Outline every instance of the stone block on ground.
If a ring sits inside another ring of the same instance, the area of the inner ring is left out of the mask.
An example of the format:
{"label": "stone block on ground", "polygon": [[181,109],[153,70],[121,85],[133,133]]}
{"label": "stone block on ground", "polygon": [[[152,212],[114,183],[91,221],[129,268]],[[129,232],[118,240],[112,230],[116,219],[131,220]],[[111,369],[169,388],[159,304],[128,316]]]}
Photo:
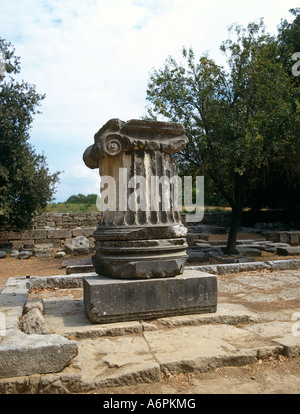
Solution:
{"label": "stone block on ground", "polygon": [[19,259],[26,259],[30,258],[33,254],[32,251],[28,251],[24,250],[25,251],[21,251],[18,256]]}
{"label": "stone block on ground", "polygon": [[204,262],[209,261],[209,256],[207,253],[200,251],[195,250],[191,250],[187,249],[188,258],[187,261],[189,263]]}
{"label": "stone block on ground", "polygon": [[279,232],[279,242],[286,243],[290,242],[289,241],[289,239],[288,232]]}
{"label": "stone block on ground", "polygon": [[33,253],[35,257],[42,258],[47,258],[52,256],[53,250],[53,244],[49,243],[47,244],[35,244],[33,249]]}
{"label": "stone block on ground", "polygon": [[51,334],[51,332],[47,326],[47,325],[40,310],[36,307],[34,307],[31,309],[23,316],[22,321],[22,329],[25,334],[41,334],[39,335]]}
{"label": "stone block on ground", "polygon": [[32,299],[28,300],[24,307],[23,312],[25,314],[35,308],[37,308],[43,315],[43,300],[41,299]]}
{"label": "stone block on ground", "polygon": [[289,259],[285,260],[279,260],[269,261],[265,263],[273,270],[280,270],[295,269],[299,269],[300,267],[300,259]]}
{"label": "stone block on ground", "polygon": [[59,335],[40,335],[34,334],[30,335],[14,330],[9,330],[0,343],[0,378],[4,378],[28,375],[37,374],[41,374],[57,372],[61,371],[78,353],[78,347],[76,341],[71,341]]}
{"label": "stone block on ground", "polygon": [[6,258],[7,254],[5,251],[0,250],[0,259],[5,258]]}
{"label": "stone block on ground", "polygon": [[279,238],[279,233],[275,231],[271,231],[271,232],[266,233],[266,237],[267,241],[270,241],[275,242],[275,243],[280,241]]}
{"label": "stone block on ground", "polygon": [[300,255],[300,246],[291,246],[287,247],[278,247],[277,250],[277,254],[281,256],[299,255]]}
{"label": "stone block on ground", "polygon": [[131,280],[113,279],[102,276],[87,276],[83,277],[85,309],[90,320],[97,323],[116,322],[127,320],[152,319],[158,317],[196,313],[200,313],[215,312],[217,305],[217,279],[215,275],[197,271],[198,270],[185,270],[183,274],[175,277],[151,279]]}
{"label": "stone block on ground", "polygon": [[63,251],[58,251],[57,253],[56,251],[55,258],[62,258],[67,254]]}
{"label": "stone block on ground", "polygon": [[288,243],[292,246],[299,246],[300,244],[300,231],[290,231],[292,232],[288,232]]}
{"label": "stone block on ground", "polygon": [[19,251],[15,250],[11,250],[10,252],[10,256],[13,257],[17,258],[19,255]]}
{"label": "stone block on ground", "polygon": [[236,251],[237,251],[239,255],[245,256],[249,256],[254,257],[261,256],[261,251],[258,249],[250,247],[246,247],[242,245],[238,245],[237,247],[236,245]]}
{"label": "stone block on ground", "polygon": [[81,255],[88,254],[92,252],[92,248],[88,239],[84,236],[78,236],[74,238],[70,244],[65,244],[64,248],[65,252],[70,254],[77,255]]}
{"label": "stone block on ground", "polygon": [[286,243],[293,246],[299,246],[300,244],[300,231],[294,230],[296,231],[276,231],[268,232],[266,236],[267,240],[271,241],[276,242]]}

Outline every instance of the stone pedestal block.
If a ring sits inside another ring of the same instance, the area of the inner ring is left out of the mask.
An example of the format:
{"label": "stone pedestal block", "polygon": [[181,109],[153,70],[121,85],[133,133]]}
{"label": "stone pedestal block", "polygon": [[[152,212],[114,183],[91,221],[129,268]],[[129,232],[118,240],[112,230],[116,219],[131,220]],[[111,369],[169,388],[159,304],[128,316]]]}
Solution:
{"label": "stone pedestal block", "polygon": [[83,277],[84,297],[84,303],[86,312],[90,320],[95,323],[109,323],[113,322],[156,318],[170,316],[216,312],[217,304],[217,276],[194,270],[185,270],[183,274],[175,277],[133,280],[133,279],[124,280],[111,278],[103,276],[90,275]]}

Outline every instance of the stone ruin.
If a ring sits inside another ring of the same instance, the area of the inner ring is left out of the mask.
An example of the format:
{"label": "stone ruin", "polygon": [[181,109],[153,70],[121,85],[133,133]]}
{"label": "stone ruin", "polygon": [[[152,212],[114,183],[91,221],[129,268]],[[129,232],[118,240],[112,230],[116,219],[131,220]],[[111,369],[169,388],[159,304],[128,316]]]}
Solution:
{"label": "stone ruin", "polygon": [[[175,183],[177,175],[177,165],[172,155],[185,147],[188,141],[181,124],[151,121],[135,120],[124,122],[114,118],[103,126],[95,135],[94,144],[88,147],[83,156],[85,164],[92,169],[99,168],[100,177],[109,178],[106,193],[111,208],[107,208],[102,211],[99,225],[94,234],[95,242],[95,253],[92,258],[94,267],[98,276],[84,276],[84,298],[86,311],[90,319],[96,323],[190,313],[215,312],[217,303],[217,282],[215,277],[211,275],[204,276],[196,271],[183,271],[187,256],[186,229],[182,224],[180,212],[175,209],[176,202],[174,192],[161,185],[156,193],[134,191],[128,183],[137,181],[141,176],[149,191],[151,179],[167,177]],[[168,209],[164,209],[163,200],[166,191]],[[126,172],[125,178],[119,175],[121,170]],[[141,197],[145,205],[141,210]]]}
{"label": "stone ruin", "polygon": [[[10,278],[0,293],[0,393],[37,392],[78,392],[94,390],[98,387],[130,385],[140,382],[157,382],[161,380],[161,374],[198,371],[203,372],[220,366],[249,364],[258,360],[282,355],[292,357],[299,355],[299,340],[291,329],[296,325],[295,321],[278,322],[278,312],[274,313],[276,320],[259,320],[256,314],[237,304],[222,303],[222,293],[227,295],[228,287],[220,278],[219,288],[220,296],[217,312],[217,275],[249,270],[266,270],[299,269],[299,260],[225,264],[206,266],[186,266],[188,244],[198,243],[199,229],[194,234],[196,238],[187,243],[186,230],[177,211],[173,207],[175,202],[170,191],[170,209],[167,213],[161,206],[151,215],[151,210],[139,211],[140,201],[132,191],[127,193],[136,209],[127,209],[122,201],[116,211],[103,211],[95,235],[94,272],[77,274],[45,277],[22,277]],[[170,155],[181,149],[187,142],[182,126],[178,124],[134,120],[125,123],[118,120],[110,120],[95,136],[95,143],[85,151],[84,159],[89,168],[99,168],[101,178],[106,175],[115,179],[118,187],[118,170],[126,165],[132,180],[138,175],[147,179],[165,174],[170,178],[177,176],[176,164]],[[267,296],[259,291],[261,287],[276,287],[270,302],[286,297],[293,300],[299,298],[297,274],[283,278],[281,273],[269,279],[267,274],[227,282],[235,294],[264,302]],[[80,288],[80,293],[83,285],[84,300],[66,297],[48,296],[48,290]],[[275,249],[270,240],[256,246],[266,249]],[[158,326],[144,320],[162,317]],[[45,301],[33,292],[45,289]],[[87,344],[82,341],[80,347],[75,339],[88,339]],[[107,195],[116,194],[108,185]],[[150,200],[146,191],[146,205]],[[293,239],[296,245],[296,235],[292,233]],[[279,237],[291,237],[281,233]],[[90,341],[96,338],[91,348]],[[242,244],[241,249],[250,248]],[[248,328],[240,325],[250,324]]]}

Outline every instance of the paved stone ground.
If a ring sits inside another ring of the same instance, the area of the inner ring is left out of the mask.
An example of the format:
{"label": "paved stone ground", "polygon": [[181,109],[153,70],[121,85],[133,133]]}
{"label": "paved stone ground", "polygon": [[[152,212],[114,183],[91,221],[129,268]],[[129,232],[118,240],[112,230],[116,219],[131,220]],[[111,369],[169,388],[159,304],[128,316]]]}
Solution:
{"label": "paved stone ground", "polygon": [[[92,324],[87,318],[83,308],[81,287],[70,289],[51,288],[32,290],[29,297],[43,299],[44,319],[51,332],[77,341],[79,352],[70,365],[59,373],[0,379],[0,393],[116,393],[120,392],[153,393],[183,393],[254,392],[299,393],[300,389],[300,325],[300,305],[299,294],[300,270],[284,270],[272,271],[264,269],[259,271],[234,273],[218,275],[219,291],[218,311],[214,314],[178,316],[147,321],[138,321],[100,325]],[[280,372],[283,361],[293,367]],[[264,378],[263,385],[258,386],[257,379],[260,375]],[[276,372],[271,370],[272,364],[276,365]]]}

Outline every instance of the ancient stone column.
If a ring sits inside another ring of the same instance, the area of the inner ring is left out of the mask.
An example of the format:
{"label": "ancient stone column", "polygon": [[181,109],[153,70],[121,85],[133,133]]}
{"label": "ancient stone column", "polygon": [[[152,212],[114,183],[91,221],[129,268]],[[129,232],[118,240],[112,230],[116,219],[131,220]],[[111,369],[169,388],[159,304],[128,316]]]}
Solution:
{"label": "ancient stone column", "polygon": [[125,122],[118,119],[111,119],[95,135],[94,144],[87,148],[83,156],[85,164],[92,169],[99,168],[101,180],[107,180],[107,184],[102,193],[102,201],[108,200],[106,210],[102,211],[99,225],[94,234],[95,242],[95,254],[92,258],[97,274],[118,279],[147,279],[172,277],[183,273],[186,259],[186,228],[182,225],[180,213],[177,207],[177,165],[172,155],[184,148],[188,141],[181,124],[141,120],[132,120]]}
{"label": "ancient stone column", "polygon": [[95,143],[86,149],[83,158],[89,168],[99,168],[102,188],[101,197],[103,209],[98,227],[94,233],[95,243],[95,253],[92,258],[97,275],[93,273],[83,276],[83,293],[85,310],[90,320],[95,323],[108,323],[129,320],[151,319],[155,317],[212,312],[216,312],[217,300],[217,276],[191,269],[184,271],[184,265],[187,258],[185,236],[188,230],[182,225],[176,191],[177,167],[172,155],[184,148],[188,141],[181,124],[136,120],[125,122],[113,118],[95,134]]}

